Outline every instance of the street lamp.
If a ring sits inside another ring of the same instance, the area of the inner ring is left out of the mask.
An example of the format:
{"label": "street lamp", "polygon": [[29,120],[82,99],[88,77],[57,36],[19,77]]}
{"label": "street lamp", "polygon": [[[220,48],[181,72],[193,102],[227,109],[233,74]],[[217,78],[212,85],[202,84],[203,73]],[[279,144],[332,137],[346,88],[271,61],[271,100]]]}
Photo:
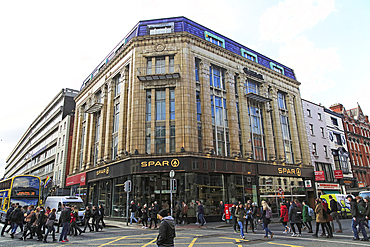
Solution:
{"label": "street lamp", "polygon": [[173,216],[173,197],[172,193],[173,185],[173,179],[175,175],[175,174],[174,170],[171,170],[169,175],[170,177],[170,187],[171,203],[171,216]]}

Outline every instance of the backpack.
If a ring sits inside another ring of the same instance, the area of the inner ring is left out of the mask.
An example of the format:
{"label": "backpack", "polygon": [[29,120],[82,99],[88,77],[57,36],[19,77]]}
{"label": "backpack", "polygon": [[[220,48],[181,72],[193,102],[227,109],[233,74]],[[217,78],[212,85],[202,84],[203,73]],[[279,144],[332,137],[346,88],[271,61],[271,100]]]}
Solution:
{"label": "backpack", "polygon": [[328,217],[327,209],[326,211],[324,207],[323,209],[323,215],[324,219],[327,219]]}
{"label": "backpack", "polygon": [[271,209],[267,209],[266,212],[266,216],[264,217],[268,218],[271,218],[272,217],[272,213]]}
{"label": "backpack", "polygon": [[365,208],[359,203],[356,205],[358,206],[358,210],[359,214],[364,215],[365,213]]}
{"label": "backpack", "polygon": [[18,217],[17,218],[17,214],[16,210],[13,210],[10,215],[10,221],[16,222]]}
{"label": "backpack", "polygon": [[315,214],[313,209],[308,206],[308,214],[310,217],[314,217]]}

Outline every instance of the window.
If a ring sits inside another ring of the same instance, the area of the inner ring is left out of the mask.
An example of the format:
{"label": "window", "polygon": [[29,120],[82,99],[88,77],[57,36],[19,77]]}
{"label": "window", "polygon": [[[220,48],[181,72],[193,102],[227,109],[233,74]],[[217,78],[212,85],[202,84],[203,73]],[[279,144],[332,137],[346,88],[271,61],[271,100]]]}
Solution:
{"label": "window", "polygon": [[121,83],[120,77],[121,79],[120,74],[118,74],[118,75],[114,77],[115,89],[114,95],[115,97],[119,95],[120,95],[121,91],[121,85],[120,81]]}
{"label": "window", "polygon": [[245,85],[246,87],[246,94],[251,93],[259,94],[259,84],[256,82],[249,80],[247,80]]}
{"label": "window", "polygon": [[196,91],[196,97],[197,113],[197,121],[201,121],[201,105],[200,96],[200,92],[198,91]]}
{"label": "window", "polygon": [[210,65],[210,85],[215,87],[225,89],[224,76],[224,72],[221,68],[212,65],[211,67]]}
{"label": "window", "polygon": [[280,115],[280,118],[282,130],[284,147],[285,155],[285,159],[287,163],[293,163],[292,143],[290,136],[289,123],[289,121],[287,117],[283,115]]}
{"label": "window", "polygon": [[176,151],[175,138],[175,125],[171,125],[170,128],[170,152],[173,153]]}
{"label": "window", "polygon": [[61,138],[59,138],[58,147],[62,146],[61,145]]}
{"label": "window", "polygon": [[66,129],[66,122],[64,122],[64,129]]}
{"label": "window", "polygon": [[59,161],[59,153],[57,153],[56,162],[57,164]]}
{"label": "window", "polygon": [[165,23],[150,25],[147,26],[147,32],[149,35],[162,34],[166,33],[170,33],[174,32],[174,22],[168,22],[170,23]]}
{"label": "window", "polygon": [[312,143],[313,154],[316,155],[317,155],[317,148],[316,143]]}
{"label": "window", "polygon": [[100,110],[97,114],[96,112],[95,125],[95,132],[94,143],[93,158],[93,166],[96,166],[98,161],[98,150],[99,144],[100,126]]}
{"label": "window", "polygon": [[198,152],[201,153],[203,152],[202,141],[202,127],[200,123],[197,127],[198,135]]}
{"label": "window", "polygon": [[310,134],[313,135],[314,135],[314,133],[313,124],[309,124]]}
{"label": "window", "polygon": [[114,106],[113,121],[113,133],[118,131],[119,123],[119,110],[120,104],[118,103]]}
{"label": "window", "polygon": [[285,94],[281,92],[278,92],[278,105],[280,109],[286,109],[286,105]]}
{"label": "window", "polygon": [[229,130],[227,129],[228,125],[227,113],[226,104],[226,99],[212,95],[211,96],[211,106],[213,130],[213,141],[214,149],[217,155],[230,156]]}
{"label": "window", "polygon": [[321,137],[325,138],[324,129],[324,127],[320,127]]}
{"label": "window", "polygon": [[338,122],[336,118],[332,117],[331,116],[331,121],[333,125],[338,126]]}
{"label": "window", "polygon": [[342,145],[341,136],[341,135],[337,133],[333,133],[335,142],[337,145]]}
{"label": "window", "polygon": [[312,117],[311,114],[311,110],[309,109],[307,109],[307,115],[308,117]]}
{"label": "window", "polygon": [[242,56],[250,60],[258,63],[258,59],[257,55],[242,48],[241,47],[241,52]]}
{"label": "window", "polygon": [[[63,151],[61,151],[60,162],[61,163],[63,163]],[[56,161],[56,163],[57,163],[57,162]]]}
{"label": "window", "polygon": [[330,182],[334,181],[333,173],[331,164],[322,163],[316,162],[316,171],[324,171],[325,179],[325,181]]}
{"label": "window", "polygon": [[175,91],[174,89],[170,89],[170,119],[173,120],[175,119]]}
{"label": "window", "polygon": [[328,154],[328,150],[326,145],[323,146],[324,150],[325,156],[327,159],[329,157]]}
{"label": "window", "polygon": [[155,60],[155,73],[158,74],[164,74],[165,72],[165,57],[156,57]]}
{"label": "window", "polygon": [[150,127],[146,127],[145,145],[145,150],[147,154],[151,154],[151,129]]}
{"label": "window", "polygon": [[165,91],[163,90],[157,90],[156,93],[156,120],[165,120],[166,118],[166,108]]}
{"label": "window", "polygon": [[195,77],[196,81],[200,82],[199,81],[199,59],[195,59]]}
{"label": "window", "polygon": [[224,39],[217,36],[213,34],[206,31],[204,32],[205,38],[206,40],[221,47],[225,48],[225,41]]}
{"label": "window", "polygon": [[63,135],[62,144],[63,147],[65,140],[65,135]]}
{"label": "window", "polygon": [[284,68],[272,62],[270,62],[270,69],[271,69],[281,74],[285,75],[284,70]]}
{"label": "window", "polygon": [[169,59],[169,73],[174,73],[174,56],[170,56]]}
{"label": "window", "polygon": [[321,113],[318,113],[318,120],[322,120],[322,116]]}
{"label": "window", "polygon": [[146,121],[151,121],[151,90],[147,90],[146,93]]}
{"label": "window", "polygon": [[148,75],[152,74],[152,58],[147,58],[147,73]]}
{"label": "window", "polygon": [[85,130],[85,126],[83,126],[81,136],[80,152],[80,154],[79,169],[81,170],[83,166],[83,152],[84,146]]}
{"label": "window", "polygon": [[262,121],[261,107],[258,103],[252,102],[251,101],[248,110],[249,117],[250,121],[250,132],[252,143],[253,154],[253,158],[257,160],[265,160],[265,154],[264,156],[265,151],[264,148],[264,139]]}
{"label": "window", "polygon": [[161,153],[165,153],[166,151],[166,147],[165,149],[166,143],[165,144],[166,137],[166,133],[165,126],[156,126],[155,144],[156,146],[156,153],[160,154]]}
{"label": "window", "polygon": [[117,158],[118,152],[118,137],[119,119],[119,103],[118,103],[114,106],[113,119],[112,144],[112,160],[114,160]]}

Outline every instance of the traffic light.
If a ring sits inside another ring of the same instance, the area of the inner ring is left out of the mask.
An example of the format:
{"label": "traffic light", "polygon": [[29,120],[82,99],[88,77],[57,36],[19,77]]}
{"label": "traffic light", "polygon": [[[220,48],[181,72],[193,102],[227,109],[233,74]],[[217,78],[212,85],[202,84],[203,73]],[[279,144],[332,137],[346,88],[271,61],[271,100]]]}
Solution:
{"label": "traffic light", "polygon": [[172,179],[172,190],[177,190],[177,180],[176,179]]}
{"label": "traffic light", "polygon": [[124,184],[124,191],[127,192],[131,192],[131,180],[127,180]]}

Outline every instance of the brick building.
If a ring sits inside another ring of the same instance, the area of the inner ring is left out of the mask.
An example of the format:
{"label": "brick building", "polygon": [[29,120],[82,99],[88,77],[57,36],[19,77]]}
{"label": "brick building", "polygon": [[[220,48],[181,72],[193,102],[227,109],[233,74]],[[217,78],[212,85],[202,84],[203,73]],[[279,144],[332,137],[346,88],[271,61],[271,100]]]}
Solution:
{"label": "brick building", "polygon": [[359,104],[355,108],[348,110],[341,104],[335,104],[330,107],[331,111],[332,110],[343,115],[343,123],[344,127],[349,150],[353,173],[354,178],[356,178],[358,186],[357,191],[364,190],[364,186],[369,188],[370,184],[370,162],[369,158],[370,154],[370,124],[367,116],[363,114],[362,110]]}
{"label": "brick building", "polygon": [[174,169],[178,187],[174,192],[174,201],[186,201],[190,205],[189,216],[195,215],[193,204],[198,199],[204,202],[206,217],[219,215],[219,201],[231,202],[263,199],[269,201],[275,214],[280,201],[297,198],[314,200],[313,187],[305,188],[305,181],[313,180],[313,168],[311,164],[298,82],[292,69],[184,17],[140,21],[96,68],[83,83],[80,93],[75,97],[76,109],[70,172],[66,182],[81,194],[86,194],[86,202],[93,205],[102,204],[106,206],[106,214],[115,217],[125,217],[126,195],[123,191],[123,183],[130,178],[132,182],[131,199],[141,203],[150,203],[156,200],[166,209],[170,203],[169,172]]}

